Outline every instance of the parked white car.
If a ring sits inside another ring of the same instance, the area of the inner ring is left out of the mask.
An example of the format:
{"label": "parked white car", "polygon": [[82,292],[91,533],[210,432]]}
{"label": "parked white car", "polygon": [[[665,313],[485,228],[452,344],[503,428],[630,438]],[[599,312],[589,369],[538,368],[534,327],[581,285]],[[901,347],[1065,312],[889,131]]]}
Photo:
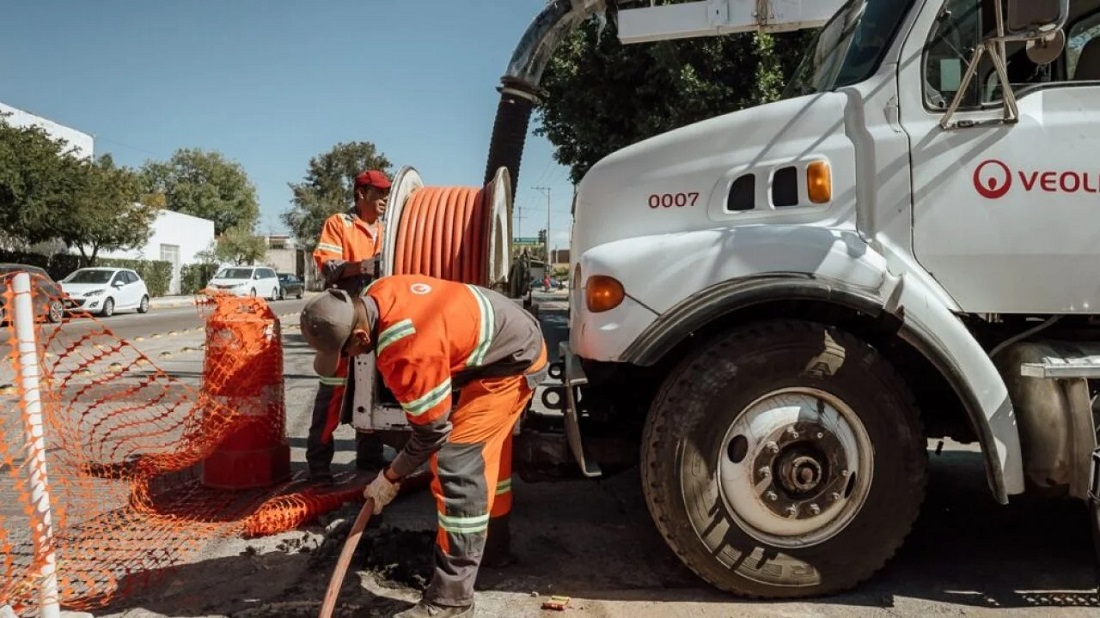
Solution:
{"label": "parked white car", "polygon": [[81,310],[107,317],[119,310],[135,310],[140,313],[145,313],[149,310],[150,300],[146,282],[132,269],[103,267],[91,267],[76,270],[60,281],[62,288],[71,299],[69,310]]}
{"label": "parked white car", "polygon": [[207,285],[207,289],[217,292],[227,292],[237,296],[262,296],[267,299],[274,300],[278,298],[281,284],[276,272],[272,268],[259,266],[233,266],[220,269]]}

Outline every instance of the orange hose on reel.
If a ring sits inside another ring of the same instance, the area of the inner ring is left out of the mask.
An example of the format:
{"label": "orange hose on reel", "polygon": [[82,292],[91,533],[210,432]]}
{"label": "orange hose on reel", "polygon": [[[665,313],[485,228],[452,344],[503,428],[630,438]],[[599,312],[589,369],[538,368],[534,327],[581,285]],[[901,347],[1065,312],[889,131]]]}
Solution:
{"label": "orange hose on reel", "polygon": [[454,187],[423,187],[410,195],[402,211],[395,239],[393,274],[418,274],[479,285],[488,285],[489,239],[489,219],[492,215],[486,188]]}

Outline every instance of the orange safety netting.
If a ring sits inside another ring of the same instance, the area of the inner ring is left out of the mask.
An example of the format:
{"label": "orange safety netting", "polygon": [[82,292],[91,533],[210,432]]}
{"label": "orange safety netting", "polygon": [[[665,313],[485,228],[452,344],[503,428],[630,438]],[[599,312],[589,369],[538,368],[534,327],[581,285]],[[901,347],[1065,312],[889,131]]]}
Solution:
{"label": "orange safety netting", "polygon": [[[261,535],[289,530],[360,496],[364,479],[352,474],[325,492],[291,478],[285,420],[281,331],[278,319],[261,299],[205,296],[199,304],[206,328],[202,374],[193,381],[161,371],[146,355],[98,321],[79,314],[52,326],[58,295],[49,292],[56,284],[37,275],[32,282],[36,308],[42,309],[36,331],[41,381],[41,402],[57,576],[62,607],[93,609],[132,593],[194,555],[212,540],[237,535]],[[43,554],[35,551],[29,472],[31,456],[17,335],[9,320],[14,302],[10,274],[0,280],[0,299],[9,335],[0,370],[0,398],[7,412],[0,421],[0,607],[7,603],[17,611],[34,611]]]}

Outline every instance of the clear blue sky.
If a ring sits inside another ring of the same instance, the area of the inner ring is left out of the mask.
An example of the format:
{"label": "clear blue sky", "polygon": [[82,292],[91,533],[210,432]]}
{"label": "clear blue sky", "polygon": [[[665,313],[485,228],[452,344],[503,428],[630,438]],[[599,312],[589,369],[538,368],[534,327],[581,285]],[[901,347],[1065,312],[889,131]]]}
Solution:
{"label": "clear blue sky", "polygon": [[[95,136],[96,154],[111,152],[117,163],[137,167],[147,159],[167,159],[177,147],[215,149],[242,164],[259,191],[262,233],[286,231],[277,215],[291,206],[287,183],[302,179],[310,157],[324,152],[340,141],[373,141],[395,166],[414,165],[428,185],[481,185],[497,103],[499,79],[522,32],[544,5],[544,0],[239,0],[224,2],[192,0],[99,0],[95,2],[40,0],[5,3],[0,25],[0,101]],[[533,236],[546,224],[546,197],[531,186],[551,186],[551,237],[556,246],[566,247],[572,186],[565,168],[552,161],[552,146],[544,138],[528,135],[515,202],[524,217],[516,235]],[[532,115],[531,132],[539,125],[537,112]]]}

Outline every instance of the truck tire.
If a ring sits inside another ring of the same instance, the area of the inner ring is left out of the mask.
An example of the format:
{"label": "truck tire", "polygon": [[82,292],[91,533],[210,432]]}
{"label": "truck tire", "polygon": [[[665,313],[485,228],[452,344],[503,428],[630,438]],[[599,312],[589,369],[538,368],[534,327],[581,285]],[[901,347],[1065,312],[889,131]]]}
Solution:
{"label": "truck tire", "polygon": [[903,542],[917,516],[923,499],[927,470],[926,444],[913,394],[891,365],[871,346],[852,335],[823,324],[787,320],[757,323],[723,334],[688,357],[669,375],[653,402],[643,435],[642,480],[648,508],[665,541],[691,570],[717,588],[743,597],[788,598],[826,595],[852,588],[880,569]]}

